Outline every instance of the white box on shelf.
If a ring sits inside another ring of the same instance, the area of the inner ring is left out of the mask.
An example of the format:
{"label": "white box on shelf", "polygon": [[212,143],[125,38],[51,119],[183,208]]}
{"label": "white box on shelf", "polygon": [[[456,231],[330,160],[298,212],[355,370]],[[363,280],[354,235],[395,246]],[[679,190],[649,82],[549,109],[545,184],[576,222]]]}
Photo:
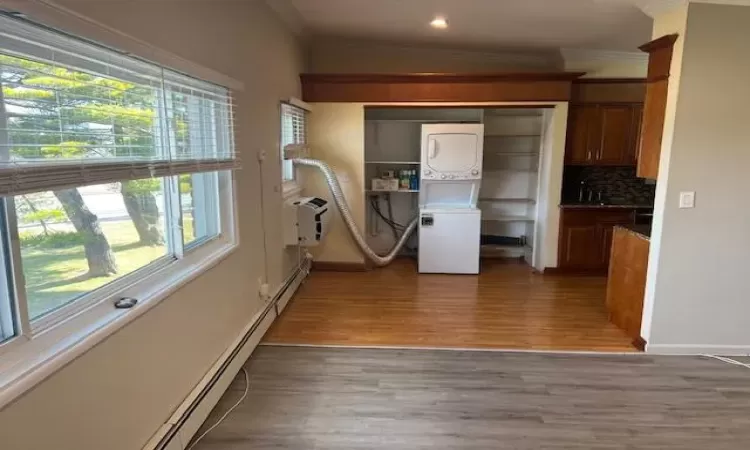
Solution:
{"label": "white box on shelf", "polygon": [[371,181],[372,191],[395,191],[399,190],[399,180],[394,178],[393,179],[373,178]]}

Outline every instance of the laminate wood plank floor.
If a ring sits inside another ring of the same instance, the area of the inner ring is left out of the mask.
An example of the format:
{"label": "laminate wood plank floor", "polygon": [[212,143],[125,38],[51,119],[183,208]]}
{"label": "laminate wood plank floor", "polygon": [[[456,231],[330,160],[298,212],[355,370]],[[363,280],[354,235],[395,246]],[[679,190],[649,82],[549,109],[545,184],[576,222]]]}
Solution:
{"label": "laminate wood plank floor", "polygon": [[[737,450],[750,448],[750,370],[698,356],[600,355],[520,352],[328,348],[260,346],[245,365],[250,377],[249,395],[231,415],[196,446],[195,450],[284,449],[295,450],[322,449],[472,449],[523,450],[540,449],[677,450]],[[214,423],[242,394],[245,378],[240,374],[207,420],[204,428]]]}
{"label": "laminate wood plank floor", "polygon": [[398,260],[390,266],[366,272],[312,272],[265,338],[265,343],[323,345],[482,348],[556,350],[635,351],[628,336],[609,322],[605,305],[606,281],[605,277],[575,276],[554,276],[534,274],[527,265],[494,260],[484,260],[480,276],[454,275],[419,275],[414,261]]}

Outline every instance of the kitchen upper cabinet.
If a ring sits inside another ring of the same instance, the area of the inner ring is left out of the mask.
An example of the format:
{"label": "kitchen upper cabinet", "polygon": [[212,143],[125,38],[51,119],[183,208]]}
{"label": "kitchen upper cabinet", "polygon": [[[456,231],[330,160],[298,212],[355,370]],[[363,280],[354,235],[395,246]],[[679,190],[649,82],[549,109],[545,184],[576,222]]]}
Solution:
{"label": "kitchen upper cabinet", "polygon": [[591,149],[596,143],[596,139],[601,137],[597,132],[599,128],[598,121],[599,117],[598,106],[573,105],[570,109],[569,114],[567,146],[565,157],[568,164],[586,165],[590,163],[592,156]]}
{"label": "kitchen upper cabinet", "polygon": [[678,35],[674,34],[661,37],[640,47],[642,51],[649,53],[649,59],[648,74],[639,148],[637,162],[637,176],[644,178],[654,179],[658,177],[659,163],[665,118],[669,79],[673,48]]}
{"label": "kitchen upper cabinet", "polygon": [[602,209],[592,208],[590,209],[563,209],[561,219],[558,258],[558,265],[560,269],[578,271],[576,270],[606,273],[610,259],[610,252],[614,226],[632,224],[634,219],[634,209]]}
{"label": "kitchen upper cabinet", "polygon": [[618,166],[635,164],[635,149],[638,141],[640,117],[642,104],[607,105],[603,104],[595,105],[573,105],[570,110],[566,154],[566,163],[570,165],[605,165]]}
{"label": "kitchen upper cabinet", "polygon": [[625,164],[632,163],[630,148],[632,140],[631,134],[635,132],[636,129],[633,122],[634,117],[633,108],[629,106],[605,106],[600,108],[601,120],[601,144],[597,156],[597,161],[602,164]]}
{"label": "kitchen upper cabinet", "polygon": [[638,152],[640,146],[644,107],[643,105],[634,105],[632,109],[632,119],[633,133],[631,133],[627,157],[630,165],[637,166]]}

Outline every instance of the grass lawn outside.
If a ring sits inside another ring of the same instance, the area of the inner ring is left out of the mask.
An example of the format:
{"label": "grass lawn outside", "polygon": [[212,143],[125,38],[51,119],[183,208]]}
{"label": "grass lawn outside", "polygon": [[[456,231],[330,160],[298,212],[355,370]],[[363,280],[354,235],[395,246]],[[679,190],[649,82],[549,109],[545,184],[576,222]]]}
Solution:
{"label": "grass lawn outside", "polygon": [[108,277],[87,278],[88,267],[83,246],[77,245],[65,248],[46,248],[42,246],[22,246],[21,252],[29,314],[32,319],[74,300],[81,295],[91,291],[138,269],[167,254],[167,244],[154,246],[140,245],[136,229],[130,220],[101,222],[101,227],[112,249],[118,269],[118,273]]}

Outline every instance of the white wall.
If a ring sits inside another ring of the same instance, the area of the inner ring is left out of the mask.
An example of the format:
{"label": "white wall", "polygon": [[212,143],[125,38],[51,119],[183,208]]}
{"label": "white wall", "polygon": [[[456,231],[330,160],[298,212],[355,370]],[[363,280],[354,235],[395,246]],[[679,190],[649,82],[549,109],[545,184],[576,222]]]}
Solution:
{"label": "white wall", "polygon": [[[747,253],[750,248],[750,208],[746,207],[750,183],[746,168],[750,166],[750,129],[747,125],[750,118],[747,106],[750,102],[750,55],[747,51],[747,31],[750,27],[750,8],[692,3],[688,10],[681,60],[681,71],[677,80],[669,81],[679,85],[679,93],[674,110],[668,109],[667,116],[675,122],[666,126],[659,178],[657,215],[661,212],[658,241],[659,247],[650,259],[649,280],[652,284],[650,326],[645,328],[650,351],[683,351],[729,353],[750,353],[750,298],[750,267],[747,263]],[[695,209],[678,209],[679,191],[696,191]]]}
{"label": "white wall", "polygon": [[[182,1],[106,1],[65,0],[64,6],[245,83],[246,90],[237,95],[236,142],[244,167],[237,175],[241,248],[219,265],[203,275],[33,389],[0,412],[0,447],[14,450],[75,449],[139,450],[176,408],[262,305],[257,295],[257,279],[267,277],[273,290],[295,265],[296,252],[280,252],[280,167],[276,155],[279,137],[279,100],[300,94],[297,74],[303,70],[303,55],[299,45],[264,4],[254,0],[218,3],[208,0]],[[264,148],[270,155],[261,175],[255,153]],[[265,228],[261,216],[261,181],[263,185]],[[264,227],[269,256],[264,262]]]}
{"label": "white wall", "polygon": [[558,264],[558,246],[561,196],[562,187],[568,112],[568,102],[560,102],[555,105],[554,109],[544,111],[541,161],[539,171],[539,182],[537,202],[536,240],[533,260],[535,269],[542,272],[547,268],[555,268]]}
{"label": "white wall", "polygon": [[553,71],[562,69],[562,62],[558,52],[548,52],[535,54],[440,48],[416,45],[408,45],[336,38],[321,38],[313,40],[309,49],[309,71],[317,73],[403,73],[436,72],[461,73],[472,72],[533,71]]}

